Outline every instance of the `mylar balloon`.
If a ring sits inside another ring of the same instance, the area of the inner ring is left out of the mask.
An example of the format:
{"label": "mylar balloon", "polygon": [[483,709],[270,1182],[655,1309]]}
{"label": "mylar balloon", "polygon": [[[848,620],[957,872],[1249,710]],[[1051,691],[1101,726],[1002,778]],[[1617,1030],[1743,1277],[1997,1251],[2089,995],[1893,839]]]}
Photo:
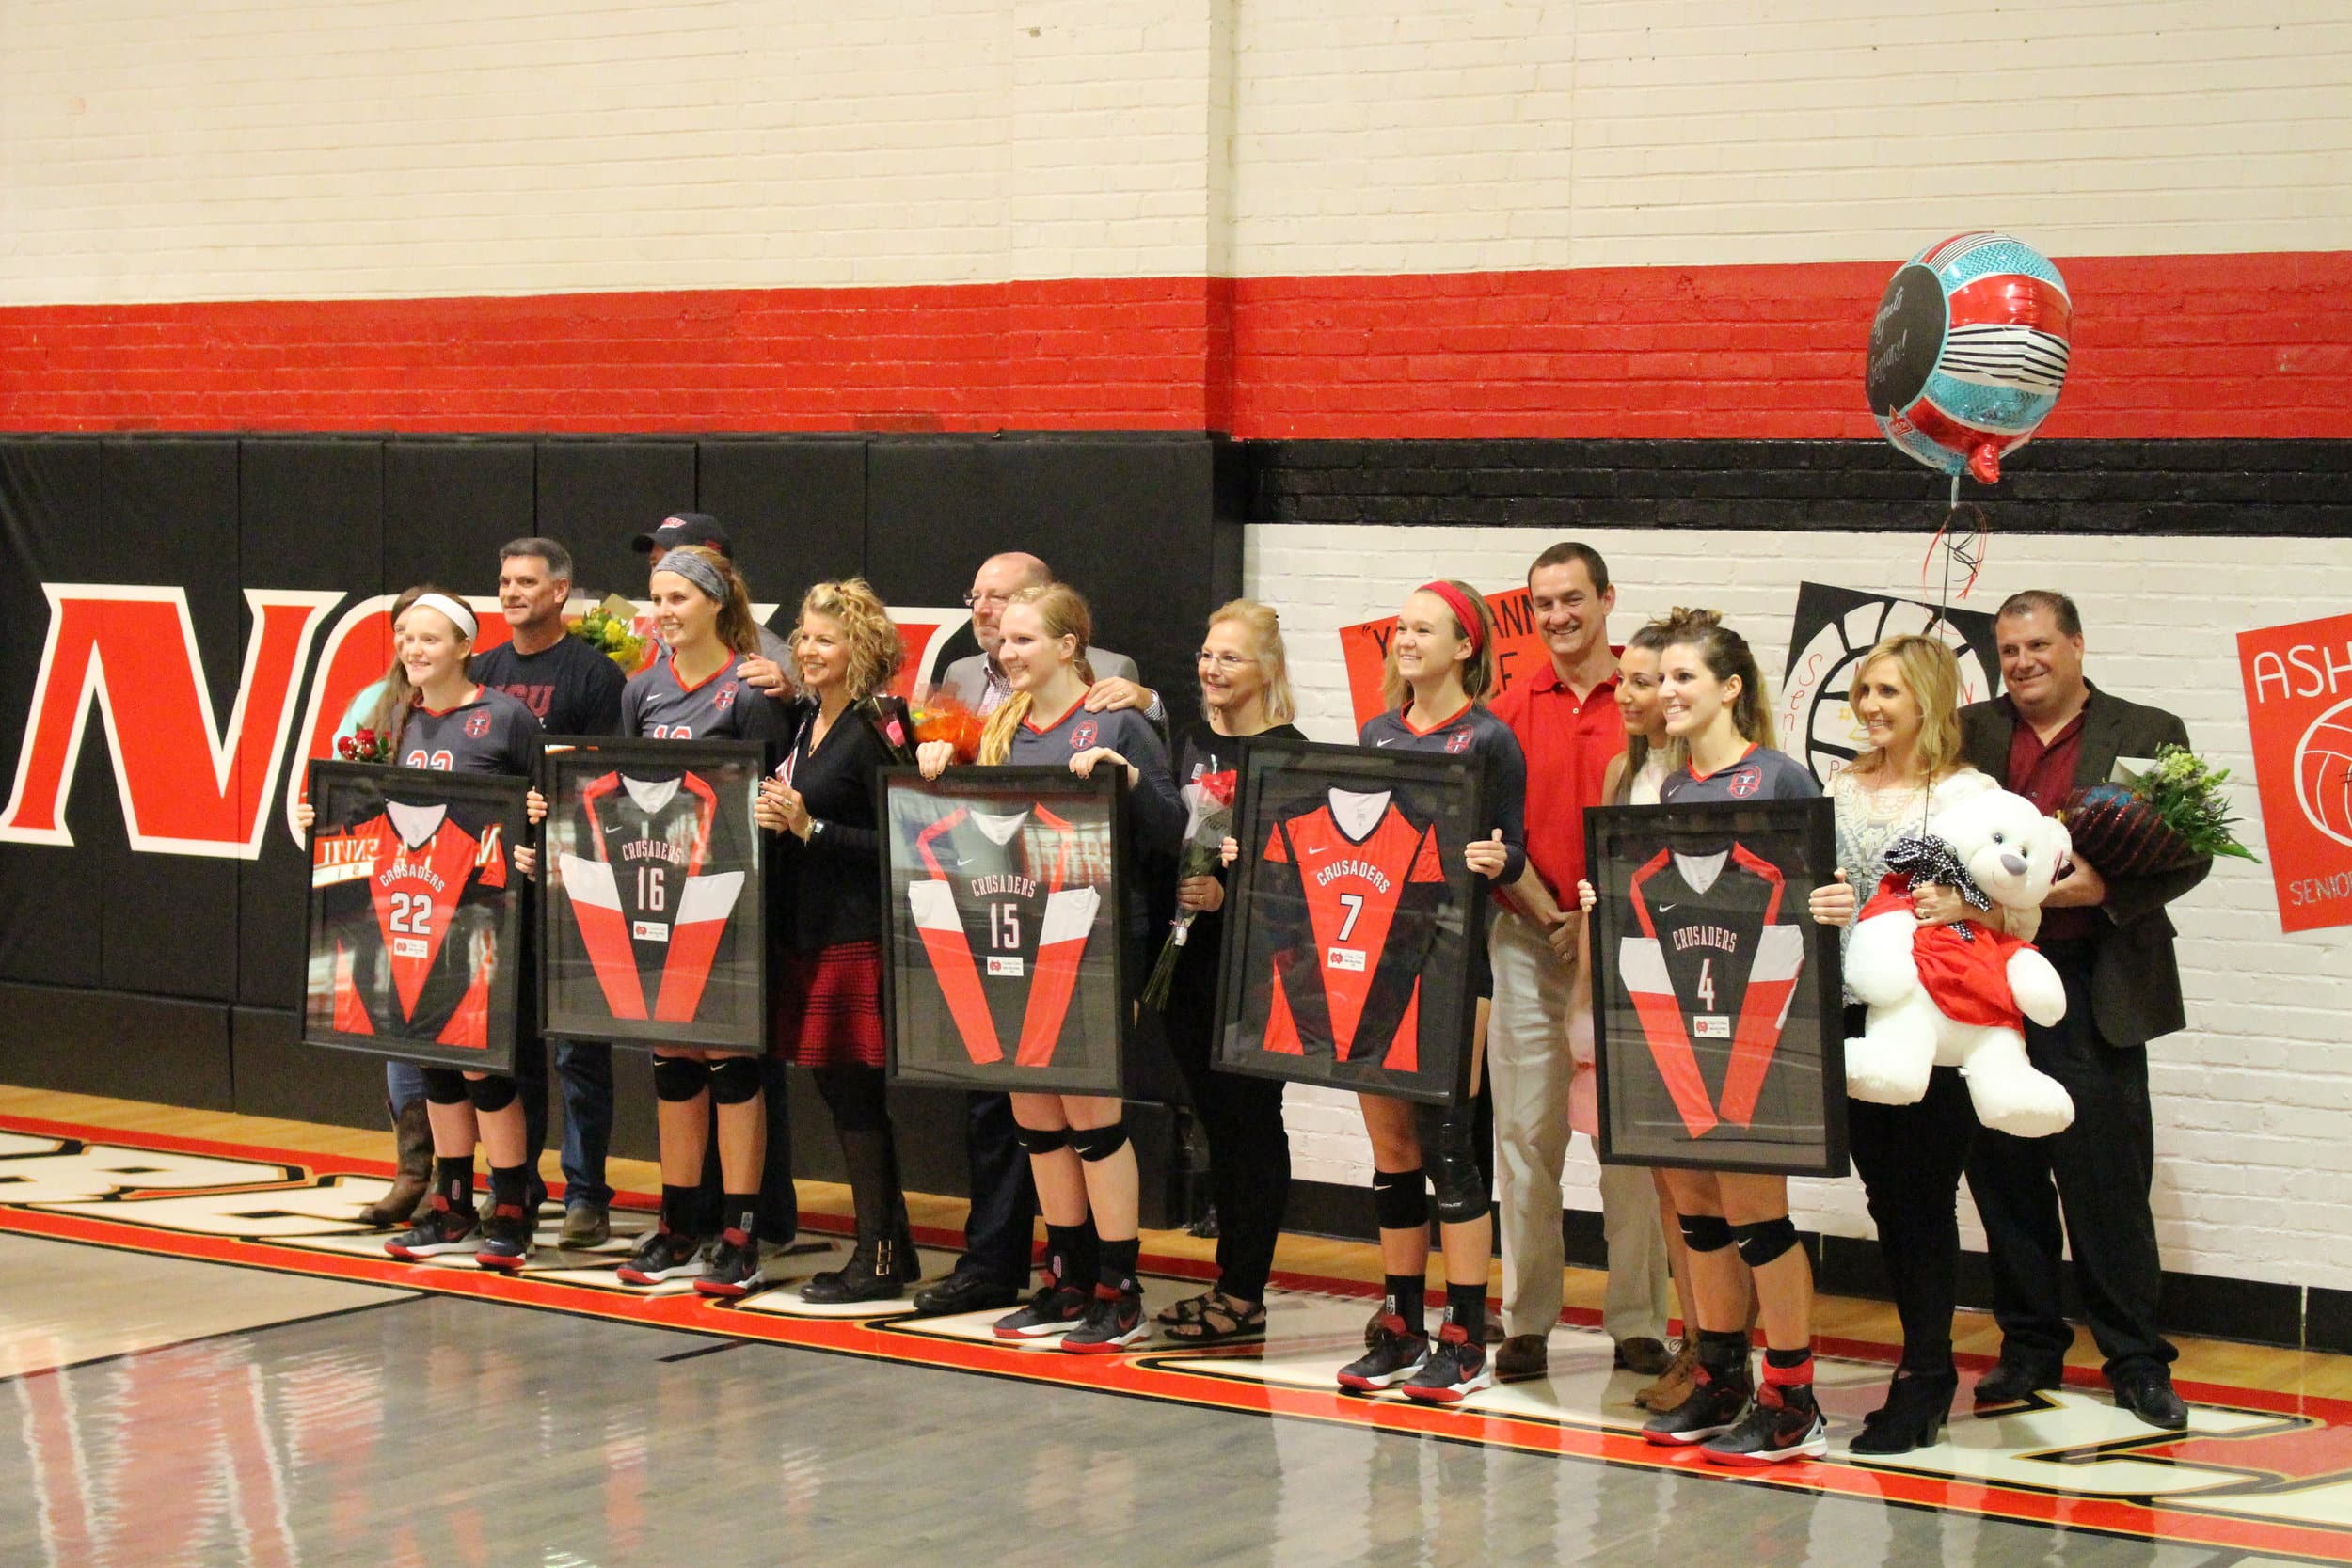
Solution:
{"label": "mylar balloon", "polygon": [[1866,391],[1881,431],[1899,450],[1938,471],[1996,483],[2001,456],[2024,445],[2055,405],[2068,367],[2071,305],[2061,275],[2046,257],[2011,236],[1982,230],[1956,236],[1915,255],[1889,281],[1872,326]]}

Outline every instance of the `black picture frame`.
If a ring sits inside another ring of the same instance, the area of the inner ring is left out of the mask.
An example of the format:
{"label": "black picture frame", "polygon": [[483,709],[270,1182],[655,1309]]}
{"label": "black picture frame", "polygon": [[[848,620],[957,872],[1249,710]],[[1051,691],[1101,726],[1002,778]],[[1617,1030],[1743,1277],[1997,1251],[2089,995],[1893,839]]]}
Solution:
{"label": "black picture frame", "polygon": [[513,851],[529,844],[524,779],[322,760],[310,767],[309,798],[316,816],[306,848],[309,866],[302,1033],[304,1043],[501,1074],[513,1071],[525,951],[523,875],[513,865]]}
{"label": "black picture frame", "polygon": [[[1241,749],[1232,822],[1241,853],[1229,873],[1214,1061],[1216,1069],[1440,1104],[1454,1104],[1469,1093],[1475,1022],[1477,955],[1484,943],[1488,883],[1467,866],[1462,852],[1486,819],[1485,767],[1473,757],[1284,740],[1250,739]],[[1359,880],[1367,889],[1350,914],[1346,893],[1311,900],[1305,875],[1290,871],[1320,846],[1352,868],[1316,884],[1319,892]],[[1330,1015],[1330,975],[1366,975],[1345,1046]],[[1377,947],[1354,945],[1366,910],[1382,922]],[[1340,824],[1342,812],[1370,816],[1359,834]],[[1348,855],[1347,846],[1381,846],[1372,856]],[[1383,1041],[1357,1038],[1368,1019]],[[1377,1060],[1359,1053],[1367,1042],[1380,1046]],[[1316,960],[1312,974],[1298,958],[1302,951]],[[1285,860],[1265,858],[1277,842]]]}
{"label": "black picture frame", "polygon": [[[892,1083],[963,1089],[1120,1097],[1134,1029],[1126,943],[1135,871],[1129,848],[1125,770],[1104,768],[1083,780],[1062,767],[956,768],[928,782],[915,768],[883,768],[879,775],[889,1076]],[[1062,866],[1058,891],[1030,878],[990,892],[1004,872],[991,871],[946,893],[932,890],[958,881],[942,851],[993,865],[985,845],[1010,843],[970,819],[1014,825],[1025,847],[1016,868],[1046,852],[1036,837],[1040,811],[1054,819],[1052,851]],[[1041,974],[1068,974],[1067,1004],[1050,1017],[1028,1010]],[[1057,964],[1046,973],[1036,956],[1049,927],[1057,933]],[[997,954],[979,947],[971,922],[984,909],[983,925]],[[988,986],[991,979],[1022,981],[1019,987]],[[1050,1038],[1031,1033],[1050,1025]]]}
{"label": "black picture frame", "polygon": [[1601,1162],[1795,1176],[1843,1177],[1849,1164],[1843,1056],[1841,951],[1837,929],[1810,919],[1809,895],[1836,873],[1833,804],[1820,798],[1592,809],[1584,814],[1588,875],[1598,897],[1589,926]]}
{"label": "black picture frame", "polygon": [[[542,1033],[554,1037],[756,1053],[766,1050],[771,1027],[767,943],[766,837],[752,816],[769,758],[761,742],[554,736],[544,739],[536,784],[549,809],[541,827],[544,896],[539,899],[539,1004]],[[612,859],[615,844],[626,859],[633,843],[646,852],[628,864]]]}

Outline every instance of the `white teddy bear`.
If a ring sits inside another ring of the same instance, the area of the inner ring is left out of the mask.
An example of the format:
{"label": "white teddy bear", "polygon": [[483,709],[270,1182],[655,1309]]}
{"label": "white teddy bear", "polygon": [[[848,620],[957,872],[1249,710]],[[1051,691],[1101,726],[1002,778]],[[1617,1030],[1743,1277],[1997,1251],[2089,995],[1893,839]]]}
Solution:
{"label": "white teddy bear", "polygon": [[2024,798],[1992,786],[1979,775],[1963,775],[1935,791],[1922,837],[1899,843],[1887,858],[1891,870],[1862,909],[1845,958],[1845,982],[1868,1007],[1864,1035],[1846,1043],[1846,1083],[1851,1097],[1878,1104],[1910,1104],[1924,1098],[1933,1066],[1957,1066],[1965,1077],[1978,1119],[1984,1126],[2025,1138],[2051,1135],[2070,1126],[2075,1111],[2065,1088],[2027,1061],[2021,1019],[2050,1026],[2065,1015],[2063,982],[2045,958],[2022,939],[1973,919],[1947,926],[1920,926],[1910,889],[1936,881],[1956,887],[1980,909],[1988,898],[2039,922],[2039,908],[2071,848],[2066,829]]}

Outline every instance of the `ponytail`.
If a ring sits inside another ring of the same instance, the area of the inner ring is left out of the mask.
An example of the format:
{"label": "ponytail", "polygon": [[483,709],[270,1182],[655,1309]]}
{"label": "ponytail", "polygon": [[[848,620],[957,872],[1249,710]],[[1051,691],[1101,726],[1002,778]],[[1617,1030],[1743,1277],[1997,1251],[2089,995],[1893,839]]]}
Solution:
{"label": "ponytail", "polygon": [[664,553],[662,565],[654,567],[653,571],[673,570],[672,557],[689,557],[708,567],[724,592],[723,595],[709,594],[707,585],[699,580],[701,574],[689,572],[677,573],[720,605],[714,631],[719,641],[736,656],[756,655],[760,649],[758,625],[752,612],[747,583],[727,557],[705,546],[681,546]]}
{"label": "ponytail", "polygon": [[1722,624],[1719,611],[1696,610],[1682,613],[1670,626],[1670,644],[1695,648],[1707,668],[1720,682],[1739,677],[1742,690],[1731,708],[1734,727],[1743,739],[1766,749],[1777,747],[1776,732],[1766,692],[1762,673],[1750,645],[1741,635]]}

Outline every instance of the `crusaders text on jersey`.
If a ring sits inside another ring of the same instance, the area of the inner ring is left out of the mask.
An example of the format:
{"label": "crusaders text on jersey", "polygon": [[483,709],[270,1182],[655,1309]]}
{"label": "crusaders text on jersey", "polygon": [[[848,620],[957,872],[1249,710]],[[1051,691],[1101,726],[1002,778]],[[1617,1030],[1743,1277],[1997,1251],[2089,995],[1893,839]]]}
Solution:
{"label": "crusaders text on jersey", "polygon": [[692,1022],[746,879],[741,869],[705,875],[719,811],[717,796],[707,782],[692,772],[651,782],[615,772],[604,774],[582,787],[580,800],[594,860],[571,854],[558,856],[559,873],[608,1007],[615,1019]]}
{"label": "crusaders text on jersey", "polygon": [[1418,1070],[1420,974],[1433,942],[1446,881],[1434,828],[1408,816],[1388,792],[1359,793],[1331,789],[1315,808],[1276,823],[1260,853],[1263,864],[1288,868],[1269,880],[1270,906],[1304,909],[1274,954],[1274,981],[1263,1050],[1361,1062],[1406,1072]]}
{"label": "crusaders text on jersey", "polygon": [[447,807],[386,800],[384,813],[345,831],[318,833],[313,847],[313,887],[322,891],[326,939],[333,944],[332,1027],[340,1033],[391,1037],[475,1050],[486,1049],[487,997],[498,967],[496,896],[507,887],[507,858],[498,825],[491,823],[479,839],[450,816]]}
{"label": "crusaders text on jersey", "polygon": [[1108,875],[1108,847],[1086,846],[1079,829],[1041,806],[1005,816],[961,805],[921,831],[916,843],[930,878],[908,884],[908,899],[925,950],[961,1038],[974,1064],[1000,1063],[1006,1039],[1013,1041],[1016,1067],[1049,1066],[1067,1025],[1079,964],[1104,899],[1089,875]]}
{"label": "crusaders text on jersey", "polygon": [[532,776],[537,765],[542,726],[521,701],[492,687],[481,686],[472,700],[439,713],[418,705],[409,711],[402,727],[395,761],[401,766],[432,770]]}
{"label": "crusaders text on jersey", "polygon": [[[1692,856],[1662,849],[1632,876],[1630,896],[1642,936],[1621,938],[1619,972],[1667,1092],[1692,1138],[1701,1137],[1720,1122],[1751,1126],[1783,1028],[1804,957],[1804,933],[1796,925],[1780,923],[1785,879],[1776,865],[1737,844],[1712,855]],[[1708,1062],[1723,1062],[1720,1097],[1709,1092],[1699,1053],[1704,1048]]]}

